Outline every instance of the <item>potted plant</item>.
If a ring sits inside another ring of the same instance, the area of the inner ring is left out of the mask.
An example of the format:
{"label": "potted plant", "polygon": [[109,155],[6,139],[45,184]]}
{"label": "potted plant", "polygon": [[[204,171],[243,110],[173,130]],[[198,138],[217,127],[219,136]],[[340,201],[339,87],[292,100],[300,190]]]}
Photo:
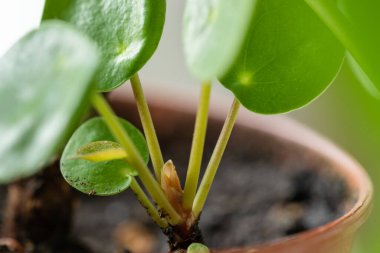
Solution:
{"label": "potted plant", "polygon": [[[60,160],[61,173],[68,183],[86,194],[103,196],[114,195],[130,188],[155,222],[167,236],[171,251],[185,250],[201,252],[209,250],[204,246],[192,243],[202,243],[203,239],[198,226],[202,211],[236,121],[241,104],[252,111],[264,114],[283,113],[304,106],[325,90],[339,70],[345,51],[330,31],[303,1],[242,0],[234,2],[189,0],[185,9],[184,38],[185,52],[190,69],[202,82],[201,92],[187,174],[182,186],[173,161],[164,160],[144,93],[137,73],[153,54],[159,42],[165,19],[165,1],[105,1],[99,2],[46,0],[41,27],[22,38],[0,61],[0,91],[4,108],[13,102],[14,104],[3,117],[0,134],[2,141],[0,175],[1,182],[6,183],[37,173],[61,149],[71,134]],[[257,252],[304,252],[312,249],[316,252],[349,252],[353,235],[368,214],[371,186],[364,173],[345,156],[332,167],[338,168],[335,172],[347,181],[347,192],[357,194],[355,202],[347,213],[327,225],[276,244],[257,248]],[[205,171],[202,181],[198,187],[208,121],[211,88],[213,79],[218,79],[235,97]],[[146,139],[132,124],[116,116],[109,103],[101,94],[115,89],[128,80],[130,80]],[[91,104],[100,116],[87,120],[71,135]],[[150,157],[154,173],[147,166]],[[321,157],[334,158],[320,151]],[[342,155],[330,147],[332,153]],[[299,242],[307,238],[309,243]],[[50,21],[53,18],[65,21]],[[312,145],[308,141],[304,148]],[[168,110],[170,116],[176,113]],[[357,176],[358,180],[348,180]]]}

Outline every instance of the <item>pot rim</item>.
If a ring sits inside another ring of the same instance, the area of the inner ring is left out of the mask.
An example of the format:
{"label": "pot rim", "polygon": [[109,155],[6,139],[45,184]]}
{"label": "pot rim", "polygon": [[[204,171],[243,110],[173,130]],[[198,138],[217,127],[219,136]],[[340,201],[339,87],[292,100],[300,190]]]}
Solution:
{"label": "pot rim", "polygon": [[[312,130],[312,129],[294,120],[282,115],[260,115],[253,113],[242,107],[237,120],[237,124],[244,127],[253,128],[259,131],[281,139],[307,149],[318,155],[331,164],[331,168],[335,170],[339,175],[347,181],[351,192],[356,193],[356,199],[354,205],[342,216],[324,225],[293,235],[282,237],[275,241],[252,246],[240,247],[230,247],[237,249],[247,249],[251,252],[262,249],[270,249],[280,247],[284,244],[289,244],[297,243],[317,237],[320,242],[327,239],[344,230],[349,233],[354,233],[364,222],[370,214],[372,204],[373,188],[371,180],[366,172],[359,163],[346,152],[341,149],[326,138]],[[165,107],[194,114],[196,112],[198,96],[196,92],[199,88],[195,89],[183,88],[172,88],[176,86],[170,86],[170,89],[163,89],[154,85],[148,85],[145,89],[146,96],[150,104],[155,105],[159,104]],[[233,98],[220,94],[213,97],[210,104],[210,117],[217,120],[224,120]],[[126,98],[133,98],[132,92],[124,87],[112,93],[110,97],[112,100],[125,101]]]}

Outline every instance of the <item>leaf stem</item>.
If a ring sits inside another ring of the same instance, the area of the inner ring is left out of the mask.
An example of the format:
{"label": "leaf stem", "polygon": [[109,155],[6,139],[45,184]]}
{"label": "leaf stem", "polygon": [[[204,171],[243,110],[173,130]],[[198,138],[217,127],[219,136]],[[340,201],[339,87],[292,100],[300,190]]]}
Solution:
{"label": "leaf stem", "polygon": [[185,210],[191,210],[195,196],[198,184],[203,154],[206,133],[208,121],[209,105],[210,101],[211,87],[211,82],[204,82],[202,85],[199,104],[198,109],[196,120],[194,133],[187,174],[183,198],[183,206]]}
{"label": "leaf stem", "polygon": [[173,225],[183,222],[182,218],[176,211],[169,202],[157,181],[155,179],[129,136],[121,125],[120,121],[102,95],[96,93],[92,98],[93,105],[98,112],[104,119],[107,125],[115,138],[127,153],[128,155],[128,160],[138,172],[143,184],[146,188],[152,198],[157,204],[161,208],[168,214],[170,220],[168,221]]}
{"label": "leaf stem", "polygon": [[151,202],[137,181],[134,177],[132,177],[132,181],[130,186],[135,195],[143,207],[145,207],[147,211],[151,217],[161,228],[165,228],[168,227],[168,223],[163,219],[160,216],[157,210],[153,204]]}
{"label": "leaf stem", "polygon": [[198,218],[203,208],[205,203],[213,181],[218,168],[230,137],[235,123],[236,121],[240,106],[240,102],[235,98],[225,122],[222,130],[210,160],[198,191],[195,198],[193,206],[193,214],[195,218]]}
{"label": "leaf stem", "polygon": [[136,102],[142,124],[147,141],[148,146],[150,153],[155,174],[157,181],[160,182],[161,178],[161,172],[164,162],[161,150],[156,133],[149,109],[146,99],[144,95],[141,83],[138,74],[135,74],[130,80]]}

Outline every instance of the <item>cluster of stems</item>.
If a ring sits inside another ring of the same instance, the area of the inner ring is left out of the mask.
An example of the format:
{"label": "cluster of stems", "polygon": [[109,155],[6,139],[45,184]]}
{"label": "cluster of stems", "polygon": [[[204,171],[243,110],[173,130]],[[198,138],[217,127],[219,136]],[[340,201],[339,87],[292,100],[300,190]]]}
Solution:
{"label": "cluster of stems", "polygon": [[[154,175],[144,161],[128,134],[124,129],[110,106],[101,94],[94,94],[92,98],[92,104],[97,111],[104,119],[107,125],[115,138],[128,155],[128,161],[137,171],[142,184],[146,190],[144,191],[137,180],[133,179],[131,185],[132,190],[140,202],[147,210],[152,219],[162,228],[180,225],[186,222],[197,220],[203,208],[213,181],[229,139],[236,120],[240,105],[239,101],[235,99],[229,112],[214,150],[209,162],[202,180],[200,186],[198,187],[208,120],[209,109],[212,84],[208,81],[202,83],[201,91],[192,145],[186,179],[183,191],[181,190],[180,209],[171,201],[163,189],[161,179],[164,166],[164,160],[151,116],[138,74],[136,74],[130,80],[140,117],[147,142],[154,171]],[[184,212],[191,215],[183,215]],[[159,215],[163,213],[166,215]]]}

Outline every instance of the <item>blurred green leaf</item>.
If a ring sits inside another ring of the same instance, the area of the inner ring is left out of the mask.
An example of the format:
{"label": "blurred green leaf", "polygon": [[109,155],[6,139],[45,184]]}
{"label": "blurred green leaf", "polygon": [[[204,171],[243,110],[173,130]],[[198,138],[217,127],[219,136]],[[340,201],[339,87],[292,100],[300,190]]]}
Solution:
{"label": "blurred green leaf", "polygon": [[336,76],[343,60],[344,50],[340,44],[329,30],[310,9],[303,0],[259,0],[256,9],[250,28],[249,35],[245,42],[244,48],[230,70],[221,80],[224,86],[231,90],[244,106],[250,110],[265,114],[283,113],[304,106],[324,91]]}
{"label": "blurred green leaf", "polygon": [[220,76],[224,74],[232,64],[238,53],[246,36],[250,20],[253,14],[256,0],[236,0],[232,1],[218,0],[188,0],[185,8],[184,31],[184,45],[187,62],[191,70],[196,76],[202,80],[207,81]]}
{"label": "blurred green leaf", "polygon": [[28,34],[15,44],[0,60],[0,106],[2,113],[0,121],[0,183],[7,183],[33,174],[42,168],[56,153],[67,136],[78,123],[88,103],[88,98],[90,91],[90,82],[96,69],[98,61],[98,52],[95,45],[72,27],[61,22],[55,21],[42,24],[40,28]]}
{"label": "blurred green leaf", "polygon": [[358,1],[348,0],[305,0],[334,33],[341,42],[348,50],[362,70],[366,73],[368,79],[379,89],[380,87],[380,73],[379,69],[380,63],[380,36],[379,32],[380,16],[380,0],[362,0]]}
{"label": "blurred green leaf", "polygon": [[162,34],[165,18],[166,4],[166,0],[112,0],[94,1],[72,0],[46,0],[43,19],[61,19],[72,23],[84,31],[97,42],[103,53],[102,65],[95,81],[97,86],[100,91],[109,91],[121,85],[143,67],[153,54],[157,47]]}
{"label": "blurred green leaf", "polygon": [[[84,193],[104,196],[117,194],[128,188],[131,182],[131,176],[137,176],[135,169],[124,159],[100,162],[93,162],[81,159],[77,159],[77,152],[87,144],[101,141],[116,142],[106,124],[102,118],[95,118],[88,121],[78,128],[71,138],[64,151],[61,160],[61,171],[67,182],[75,188]],[[149,159],[149,151],[145,140],[142,134],[132,125],[123,119],[119,119],[142,156],[147,163]]]}

